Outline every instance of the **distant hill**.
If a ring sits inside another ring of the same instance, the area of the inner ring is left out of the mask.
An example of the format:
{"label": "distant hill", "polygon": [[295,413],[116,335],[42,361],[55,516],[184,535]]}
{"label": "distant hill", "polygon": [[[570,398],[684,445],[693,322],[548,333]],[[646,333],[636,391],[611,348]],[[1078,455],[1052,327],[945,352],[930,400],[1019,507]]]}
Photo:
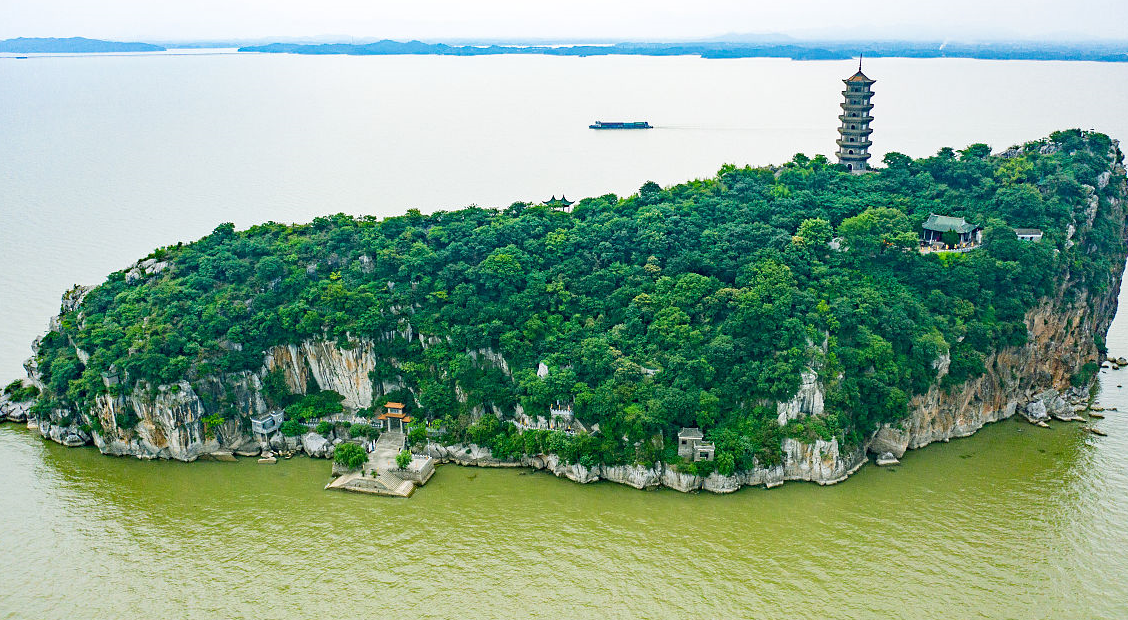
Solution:
{"label": "distant hill", "polygon": [[719,40],[692,42],[623,42],[605,45],[548,46],[544,45],[452,45],[415,41],[401,42],[386,40],[370,43],[326,43],[322,44],[276,43],[240,47],[238,51],[269,53],[375,55],[450,55],[471,56],[509,54],[533,54],[567,56],[626,55],[668,56],[697,55],[706,58],[772,57],[799,60],[836,60],[856,57],[861,52],[867,57],[939,58],[946,57],[987,59],[1056,60],[1128,62],[1128,42],[1061,43],[1020,41],[1008,42],[965,43],[944,41],[870,41],[788,40],[767,35],[745,35],[739,40]]}
{"label": "distant hill", "polygon": [[96,53],[119,52],[157,52],[167,50],[161,46],[137,42],[120,42],[89,39],[80,37],[62,38],[29,38],[22,37],[0,41],[0,52],[5,53]]}
{"label": "distant hill", "polygon": [[850,54],[843,51],[834,52],[814,46],[782,45],[770,44],[754,45],[722,42],[671,43],[618,43],[611,45],[531,46],[490,45],[486,46],[452,46],[440,43],[426,43],[418,41],[400,42],[389,40],[365,44],[310,44],[274,43],[266,45],[241,47],[238,51],[272,53],[374,55],[445,55],[472,56],[510,54],[528,54],[572,56],[629,55],[667,56],[694,55],[711,58],[770,57],[810,60],[829,60],[850,58]]}

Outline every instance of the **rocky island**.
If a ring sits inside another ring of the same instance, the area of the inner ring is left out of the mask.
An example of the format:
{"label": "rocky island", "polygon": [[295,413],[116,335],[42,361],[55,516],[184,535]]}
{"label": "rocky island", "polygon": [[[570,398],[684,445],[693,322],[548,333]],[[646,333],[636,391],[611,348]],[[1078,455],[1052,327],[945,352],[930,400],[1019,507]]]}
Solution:
{"label": "rocky island", "polygon": [[0,413],[66,445],[95,444],[104,454],[185,460],[304,453],[336,459],[338,473],[359,469],[378,444],[406,448],[396,459],[406,476],[414,459],[475,465],[538,467],[583,483],[605,478],[637,487],[721,492],[800,479],[826,484],[843,480],[875,453],[888,462],[909,449],[973,433],[987,423],[1020,414],[1035,422],[1076,417],[1107,354],[1103,340],[1114,315],[1126,257],[1128,184],[1118,143],[1099,133],[1071,130],[996,153],[981,143],[918,160],[890,152],[882,167],[863,175],[803,154],[779,167],[723,167],[715,177],[665,188],[647,182],[635,196],[419,213],[384,219],[333,215],[302,225],[267,223],[240,232],[227,223],[197,242],[161,248],[97,286],[70,289],[26,366],[28,377],[4,388]]}

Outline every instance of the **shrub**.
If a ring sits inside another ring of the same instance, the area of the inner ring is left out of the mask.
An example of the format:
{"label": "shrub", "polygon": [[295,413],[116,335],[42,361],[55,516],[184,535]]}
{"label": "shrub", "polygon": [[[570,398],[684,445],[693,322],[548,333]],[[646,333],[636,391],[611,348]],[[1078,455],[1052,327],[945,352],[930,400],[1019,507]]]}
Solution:
{"label": "shrub", "polygon": [[39,396],[39,389],[33,385],[24,386],[22,381],[18,379],[13,381],[4,388],[3,394],[9,397],[12,402],[22,402],[32,400]]}
{"label": "shrub", "polygon": [[410,464],[412,460],[412,456],[409,450],[404,450],[397,454],[395,459],[397,466],[401,469],[406,469]]}
{"label": "shrub", "polygon": [[367,460],[367,453],[362,447],[351,443],[341,443],[335,448],[334,455],[334,461],[351,469],[356,469],[362,467]]}
{"label": "shrub", "polygon": [[365,438],[373,440],[377,438],[380,432],[378,428],[368,424],[361,423],[351,424],[348,430],[349,436],[355,438]]}
{"label": "shrub", "polygon": [[341,403],[343,396],[335,391],[325,390],[308,394],[296,402],[286,407],[285,411],[288,416],[303,421],[319,418],[330,414],[342,412],[343,408]]}
{"label": "shrub", "polygon": [[203,422],[204,428],[205,436],[209,438],[214,438],[215,434],[215,429],[223,424],[225,420],[219,413],[213,413],[205,416],[200,420]]}
{"label": "shrub", "polygon": [[326,437],[332,432],[334,428],[334,424],[328,421],[320,421],[316,427],[315,432]]}
{"label": "shrub", "polygon": [[296,420],[286,420],[280,425],[280,430],[283,435],[289,437],[293,437],[301,435],[306,432],[307,428],[304,424]]}

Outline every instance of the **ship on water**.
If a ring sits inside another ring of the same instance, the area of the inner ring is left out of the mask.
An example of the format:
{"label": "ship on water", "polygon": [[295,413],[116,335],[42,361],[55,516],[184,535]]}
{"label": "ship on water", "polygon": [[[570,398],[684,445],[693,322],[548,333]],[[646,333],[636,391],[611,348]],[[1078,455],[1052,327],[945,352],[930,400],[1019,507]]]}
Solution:
{"label": "ship on water", "polygon": [[597,121],[588,127],[592,129],[649,129],[653,127],[646,121],[622,122],[611,122]]}

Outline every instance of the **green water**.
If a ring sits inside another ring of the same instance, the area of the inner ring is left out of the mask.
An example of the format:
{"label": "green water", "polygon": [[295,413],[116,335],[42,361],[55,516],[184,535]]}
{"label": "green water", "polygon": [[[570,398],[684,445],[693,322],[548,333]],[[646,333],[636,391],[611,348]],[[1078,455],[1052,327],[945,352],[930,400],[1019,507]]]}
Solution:
{"label": "green water", "polygon": [[1112,413],[1102,423],[1111,436],[1096,439],[1067,424],[1046,431],[1014,420],[993,425],[974,437],[909,453],[900,468],[867,467],[844,484],[824,488],[794,482],[774,490],[746,489],[729,496],[636,491],[606,482],[582,486],[541,473],[445,466],[411,500],[396,500],[323,491],[328,463],[298,457],[278,464],[145,462],[101,456],[95,449],[66,449],[9,424],[0,429],[0,519],[4,546],[0,547],[0,609],[17,618],[223,617],[270,618],[346,617],[359,614],[427,618],[683,618],[687,617],[986,618],[1128,618],[1128,465],[1128,414]]}

